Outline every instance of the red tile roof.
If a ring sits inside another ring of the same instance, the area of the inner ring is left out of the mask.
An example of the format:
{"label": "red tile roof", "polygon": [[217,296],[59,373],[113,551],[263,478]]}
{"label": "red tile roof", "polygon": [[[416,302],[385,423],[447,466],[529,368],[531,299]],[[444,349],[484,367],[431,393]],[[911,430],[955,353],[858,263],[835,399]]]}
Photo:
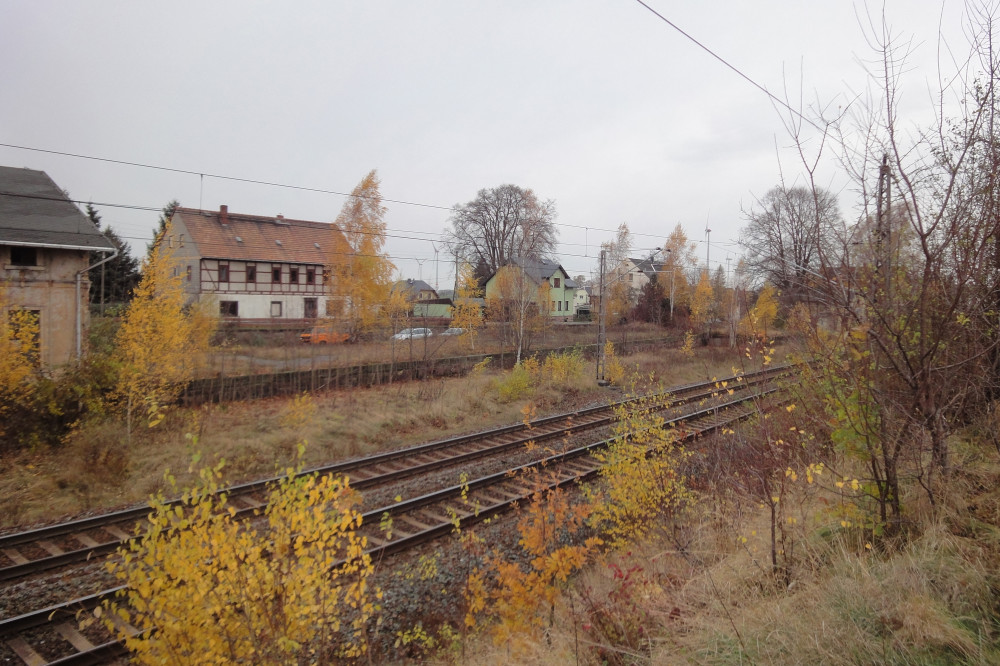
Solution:
{"label": "red tile roof", "polygon": [[333,242],[334,234],[340,234],[339,228],[334,223],[327,223],[250,215],[228,212],[177,208],[173,220],[180,220],[189,234],[196,247],[201,257],[237,260],[315,264],[321,265],[328,262],[328,254]]}

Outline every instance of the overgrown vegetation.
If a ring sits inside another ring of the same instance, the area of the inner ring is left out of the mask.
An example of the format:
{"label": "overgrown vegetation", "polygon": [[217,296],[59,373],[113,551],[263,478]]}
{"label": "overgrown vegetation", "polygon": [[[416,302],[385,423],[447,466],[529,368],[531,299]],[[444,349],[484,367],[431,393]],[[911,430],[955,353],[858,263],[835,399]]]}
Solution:
{"label": "overgrown vegetation", "polygon": [[[208,348],[217,323],[217,316],[210,309],[210,302],[199,302],[186,307],[182,278],[172,246],[161,239],[152,248],[141,278],[115,338],[114,360],[118,370],[114,395],[125,415],[127,436],[131,439],[138,409],[144,414],[150,428],[163,420],[165,408],[175,401],[180,392],[193,377],[201,356]],[[164,226],[164,237],[170,237],[171,227],[169,221]]]}
{"label": "overgrown vegetation", "polygon": [[382,593],[370,588],[368,581],[374,565],[364,551],[367,541],[355,533],[362,520],[355,506],[360,499],[344,479],[313,475],[297,476],[300,466],[284,470],[286,476],[271,488],[266,509],[254,513],[265,518],[266,528],[237,515],[224,493],[218,494],[222,465],[200,470],[200,484],[183,493],[181,506],[170,506],[162,493],[152,498],[149,525],[142,536],[107,565],[124,587],[120,602],[107,601],[96,614],[113,634],[120,635],[138,663],[275,663],[327,661],[337,657],[358,657],[367,651],[367,629]]}
{"label": "overgrown vegetation", "polygon": [[[691,329],[667,363],[693,362],[696,332],[708,341],[714,324],[727,324],[733,349],[725,359],[737,375],[780,358],[770,335],[779,327],[799,342],[794,358],[810,362],[780,402],[756,396],[754,417],[743,425],[684,445],[660,414],[665,397],[620,412],[601,478],[578,494],[551,486],[544,469],[520,480],[536,489],[532,502],[518,508],[518,552],[491,548],[478,531],[453,522],[468,563],[451,579],[462,600],[431,622],[398,631],[393,657],[552,663],[998,663],[1000,657],[1000,447],[995,436],[1000,388],[1000,235],[996,85],[1000,59],[992,50],[995,7],[969,5],[972,69],[956,73],[966,101],[955,120],[910,135],[897,128],[897,76],[903,60],[887,27],[871,35],[882,62],[884,99],[866,109],[861,147],[840,143],[867,212],[854,226],[844,225],[808,162],[804,187],[778,186],[751,213],[752,268],[767,274],[753,305],[742,279],[727,291],[724,274],[701,271],[685,295]],[[130,610],[105,608],[139,628],[179,626],[129,640],[137,656],[154,660],[321,660],[367,656],[366,627],[379,616],[366,584],[372,565],[362,555],[349,488],[338,480],[305,477],[276,486],[266,535],[235,520],[223,497],[214,498],[220,468],[214,466],[185,497],[182,509],[168,509],[158,486],[151,530],[114,569],[130,586]],[[290,458],[302,438],[336,443],[338,455],[355,455],[412,433],[417,437],[519,412],[526,418],[568,397],[595,395],[580,352],[522,357],[531,335],[550,323],[512,273],[501,305],[519,356],[513,371],[490,374],[483,362],[464,380],[337,397],[339,407],[370,414],[381,403],[385,411],[347,435],[320,396],[273,403],[232,461],[237,473],[252,474],[277,454]],[[134,475],[139,464],[159,469],[162,460],[92,445],[109,439],[83,427],[75,443],[88,461]],[[158,431],[164,441],[197,432],[202,442],[240,406],[178,412],[176,422]],[[3,390],[38,392],[24,351],[2,369],[14,380]],[[30,336],[30,321],[15,321],[2,338],[17,351]],[[402,580],[434,580],[438,560],[422,558]],[[22,484],[38,474],[29,461],[5,469]],[[678,269],[684,266],[687,240],[672,234]],[[632,305],[624,289],[606,296],[621,312]],[[625,384],[626,367],[611,356],[614,384]],[[844,122],[821,119],[824,144]],[[629,231],[623,225],[615,250],[627,257]],[[788,124],[805,153],[800,115]],[[729,395],[735,388],[716,379],[716,393]],[[650,289],[649,311],[664,294]],[[659,385],[651,375],[639,393]]]}

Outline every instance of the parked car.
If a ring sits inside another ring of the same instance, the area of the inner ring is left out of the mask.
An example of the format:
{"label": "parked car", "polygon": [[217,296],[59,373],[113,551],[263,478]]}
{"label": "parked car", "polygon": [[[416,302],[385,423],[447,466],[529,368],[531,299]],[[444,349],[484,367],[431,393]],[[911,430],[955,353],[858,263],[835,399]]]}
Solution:
{"label": "parked car", "polygon": [[338,332],[333,327],[327,326],[315,326],[310,331],[300,334],[300,341],[304,343],[317,344],[332,344],[344,342],[348,339],[349,335],[345,333]]}
{"label": "parked car", "polygon": [[402,330],[393,336],[391,337],[395,340],[406,340],[422,338],[426,338],[433,335],[431,329],[427,328],[407,328]]}
{"label": "parked car", "polygon": [[449,328],[440,334],[443,336],[456,336],[461,335],[465,333],[465,328],[454,327],[456,328]]}

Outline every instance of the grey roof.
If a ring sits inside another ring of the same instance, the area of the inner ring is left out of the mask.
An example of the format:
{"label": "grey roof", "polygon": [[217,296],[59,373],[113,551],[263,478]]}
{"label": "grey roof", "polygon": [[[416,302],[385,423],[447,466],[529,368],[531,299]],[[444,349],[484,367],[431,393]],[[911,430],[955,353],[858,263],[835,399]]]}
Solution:
{"label": "grey roof", "polygon": [[548,259],[528,259],[512,258],[508,264],[520,266],[525,274],[529,276],[533,281],[540,283],[549,279],[552,275],[561,270],[566,276],[566,281],[571,282],[566,271],[562,267],[559,263]]}
{"label": "grey roof", "polygon": [[420,280],[416,280],[410,278],[395,282],[392,288],[393,291],[401,290],[412,298],[416,298],[422,291],[430,291],[437,295],[437,292],[427,282]]}
{"label": "grey roof", "polygon": [[656,273],[662,271],[665,264],[659,261],[655,261],[649,258],[630,258],[630,261],[635,264],[638,269],[648,276],[652,277]]}
{"label": "grey roof", "polygon": [[19,168],[0,166],[0,244],[102,251],[114,251],[112,243],[97,229],[96,225],[73,204],[45,172]]}

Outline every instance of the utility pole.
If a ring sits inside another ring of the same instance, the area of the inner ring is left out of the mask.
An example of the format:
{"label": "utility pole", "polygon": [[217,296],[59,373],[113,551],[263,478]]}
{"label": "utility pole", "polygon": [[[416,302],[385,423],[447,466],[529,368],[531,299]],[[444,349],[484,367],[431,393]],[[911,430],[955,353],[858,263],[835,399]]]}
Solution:
{"label": "utility pole", "polygon": [[710,237],[711,229],[706,226],[705,234],[706,236],[706,270],[710,270]]}
{"label": "utility pole", "polygon": [[435,275],[435,280],[434,287],[436,293],[439,289],[439,261],[438,250],[432,241],[432,246],[434,253]]}
{"label": "utility pole", "polygon": [[673,260],[672,249],[666,247],[665,251],[671,254],[671,267],[670,272],[671,272],[670,295],[670,312],[669,316],[671,325],[673,323],[674,301],[674,273],[676,269],[675,260]]}
{"label": "utility pole", "polygon": [[598,328],[596,378],[598,385],[605,386],[609,383],[605,376],[606,363],[605,350],[604,350],[606,338],[605,317],[606,312],[605,293],[605,258],[606,252],[603,248],[600,252],[599,291]]}
{"label": "utility pole", "polygon": [[884,155],[879,172],[879,182],[877,191],[876,234],[875,270],[877,281],[881,282],[882,296],[887,300],[889,295],[891,283],[891,267],[890,263],[891,249],[890,219],[891,211],[891,172],[888,162],[888,155]]}

